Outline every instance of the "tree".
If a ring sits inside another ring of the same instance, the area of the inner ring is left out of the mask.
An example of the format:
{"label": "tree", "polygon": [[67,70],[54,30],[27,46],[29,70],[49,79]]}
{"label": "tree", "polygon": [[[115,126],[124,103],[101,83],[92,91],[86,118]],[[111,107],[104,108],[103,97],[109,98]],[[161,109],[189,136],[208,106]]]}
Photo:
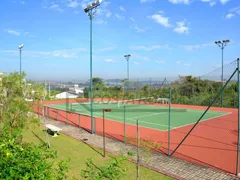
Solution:
{"label": "tree", "polygon": [[[23,72],[21,76],[17,73],[13,73],[8,75],[0,75],[0,80],[0,129],[0,179],[51,179],[65,179],[67,169],[65,161],[56,161],[56,152],[53,152],[46,149],[46,143],[38,146],[22,142],[22,133],[31,123],[38,124],[39,121],[33,113],[31,106],[24,100],[27,93],[32,99],[42,100],[44,96],[44,89],[39,84],[32,86],[29,91],[28,85],[24,79],[25,74]],[[33,91],[31,88],[34,89],[34,93],[28,93]]]}
{"label": "tree", "polygon": [[104,87],[105,87],[105,85],[103,81],[104,80],[98,77],[93,77],[92,79],[93,87],[97,89],[98,87],[98,89]]}

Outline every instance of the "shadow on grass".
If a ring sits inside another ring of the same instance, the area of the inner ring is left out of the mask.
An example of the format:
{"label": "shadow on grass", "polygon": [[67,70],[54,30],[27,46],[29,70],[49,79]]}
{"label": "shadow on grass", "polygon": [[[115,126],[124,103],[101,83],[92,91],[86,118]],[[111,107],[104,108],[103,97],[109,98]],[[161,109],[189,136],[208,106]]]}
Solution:
{"label": "shadow on grass", "polygon": [[36,138],[40,140],[40,142],[45,143],[47,143],[42,139],[37,135],[37,134],[32,131],[31,131],[34,135]]}
{"label": "shadow on grass", "polygon": [[88,139],[83,139],[82,142],[96,152],[103,157],[103,153],[101,153],[99,149],[92,146],[86,142],[87,140]]}

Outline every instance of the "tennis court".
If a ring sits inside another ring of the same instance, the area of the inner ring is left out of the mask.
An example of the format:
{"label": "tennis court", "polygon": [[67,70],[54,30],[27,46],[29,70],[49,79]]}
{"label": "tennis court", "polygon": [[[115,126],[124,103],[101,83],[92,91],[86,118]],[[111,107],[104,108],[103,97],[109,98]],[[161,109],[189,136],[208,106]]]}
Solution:
{"label": "tennis court", "polygon": [[[112,111],[105,114],[105,118],[109,120],[120,122],[124,122],[124,118],[126,123],[127,124],[136,124],[136,120],[139,119],[139,124],[140,126],[154,129],[164,131],[168,131],[169,115],[169,107],[165,105],[166,106],[158,106],[150,104],[139,104],[129,103],[127,104],[123,102],[96,102],[98,103],[93,103],[93,107],[94,111],[93,113],[94,117],[102,118],[102,109],[111,109]],[[194,123],[200,118],[204,111],[203,110],[199,110],[183,108],[171,108],[170,129],[173,129],[189,125]],[[90,103],[83,103],[59,104],[53,104],[49,105],[50,107],[66,111],[66,110],[72,112],[90,116],[91,112]],[[202,119],[201,121],[205,121],[209,120],[226,115],[228,112],[208,111]]]}

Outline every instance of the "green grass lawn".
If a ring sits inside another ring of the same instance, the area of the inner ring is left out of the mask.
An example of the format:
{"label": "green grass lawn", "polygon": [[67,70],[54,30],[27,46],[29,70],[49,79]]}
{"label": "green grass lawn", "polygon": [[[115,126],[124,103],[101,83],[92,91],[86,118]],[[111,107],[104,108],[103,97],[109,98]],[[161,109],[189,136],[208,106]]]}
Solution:
{"label": "green grass lawn", "polygon": [[[124,122],[124,105],[127,105],[125,110],[126,114],[126,123],[131,124],[136,124],[136,120],[139,119],[139,124],[142,126],[159,130],[166,131],[168,130],[169,110],[167,106],[140,105],[130,104],[114,104],[108,103],[104,104],[94,103],[94,116],[102,118],[102,109],[111,108],[112,112],[104,114],[107,119],[116,121],[120,122]],[[204,111],[202,110],[187,109],[175,108],[171,108],[171,129],[179,127],[188,125],[196,122],[200,118]],[[49,106],[51,107],[63,110],[69,109],[77,113],[86,115],[90,115],[90,107],[89,103],[81,103],[77,104],[76,103],[67,105],[68,104],[54,104]],[[227,114],[228,113],[224,112],[208,111],[202,119],[202,120],[207,120]]]}
{"label": "green grass lawn", "polygon": [[[50,137],[51,149],[57,150],[59,159],[64,160],[70,159],[69,166],[70,170],[68,174],[70,180],[73,176],[78,177],[77,179],[81,179],[80,176],[80,171],[86,168],[86,164],[85,163],[87,159],[91,157],[96,165],[102,165],[108,162],[111,158],[104,158],[101,156],[102,152],[101,150],[92,147],[82,142],[61,134],[57,137]],[[35,126],[25,131],[23,141],[37,144],[41,142],[41,140],[45,141],[46,137],[42,127],[35,127]],[[145,180],[168,180],[173,179],[168,177],[154,171],[141,167],[140,174],[140,179]],[[125,165],[128,170],[126,175],[122,179],[134,180],[136,176],[136,165],[126,160]],[[112,156],[109,153],[108,156]]]}

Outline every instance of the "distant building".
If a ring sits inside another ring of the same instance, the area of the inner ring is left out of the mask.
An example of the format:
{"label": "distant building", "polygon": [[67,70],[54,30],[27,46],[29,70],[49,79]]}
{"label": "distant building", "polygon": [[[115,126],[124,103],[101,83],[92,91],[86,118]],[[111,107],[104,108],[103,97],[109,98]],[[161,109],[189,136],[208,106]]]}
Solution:
{"label": "distant building", "polygon": [[63,99],[70,98],[73,99],[71,98],[76,98],[80,95],[74,93],[68,92],[63,92],[56,95],[57,100],[58,99]]}
{"label": "distant building", "polygon": [[75,84],[74,87],[69,88],[69,91],[72,93],[79,94],[77,95],[82,95],[84,92],[84,88],[83,87],[79,87],[79,85],[77,84]]}

